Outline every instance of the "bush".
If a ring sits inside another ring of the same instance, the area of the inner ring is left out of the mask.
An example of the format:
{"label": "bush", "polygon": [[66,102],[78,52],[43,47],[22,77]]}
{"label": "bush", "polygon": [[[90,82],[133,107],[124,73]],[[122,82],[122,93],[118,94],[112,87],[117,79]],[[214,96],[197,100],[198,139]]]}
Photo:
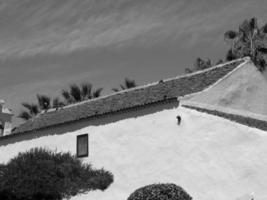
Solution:
{"label": "bush", "polygon": [[127,200],[189,200],[193,199],[187,194],[187,192],[180,187],[174,184],[153,184],[138,189],[131,194],[128,198]]}
{"label": "bush", "polygon": [[81,163],[83,162],[69,153],[59,153],[39,148],[36,148],[24,153],[19,153],[16,157],[12,159],[5,165],[0,165],[0,199],[10,200],[8,199],[17,200],[60,200],[64,198],[69,198],[78,194],[87,192],[93,190],[98,190],[96,189],[105,190],[113,181],[113,175],[109,172],[102,169],[98,170],[92,169],[91,165]]}

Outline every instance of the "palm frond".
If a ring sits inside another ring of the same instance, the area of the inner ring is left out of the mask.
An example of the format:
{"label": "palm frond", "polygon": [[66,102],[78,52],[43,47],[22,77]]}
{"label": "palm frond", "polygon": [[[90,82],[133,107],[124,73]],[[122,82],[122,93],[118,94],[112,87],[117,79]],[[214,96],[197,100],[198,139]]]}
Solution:
{"label": "palm frond", "polygon": [[99,88],[95,90],[91,89],[93,88],[91,83],[87,82],[84,82],[79,85],[75,84],[71,84],[69,87],[69,90],[62,90],[62,93],[61,93],[67,104],[69,104],[82,101],[89,99],[96,98],[100,96],[103,89],[104,88]]}
{"label": "palm frond", "polygon": [[230,39],[231,40],[235,39],[238,35],[239,34],[235,31],[230,30],[230,31],[225,32],[224,37],[226,39]]}
{"label": "palm frond", "polygon": [[31,115],[36,115],[40,112],[37,105],[32,103],[31,104],[29,103],[23,102],[22,105],[24,107],[28,110]]}
{"label": "palm frond", "polygon": [[249,56],[256,66],[260,71],[264,71],[266,67],[266,57],[262,56],[267,54],[267,48],[265,48],[266,41],[267,37],[267,24],[260,28],[258,26],[257,20],[256,18],[252,18],[248,20],[245,20],[241,23],[237,32],[235,31],[227,31],[225,34],[225,38],[232,39],[231,48],[227,53],[226,59],[228,60],[232,60],[237,58],[241,58],[247,56]]}
{"label": "palm frond", "polygon": [[120,84],[120,86],[121,90],[125,90],[126,88],[124,85]]}
{"label": "palm frond", "polygon": [[102,93],[103,88],[99,88],[95,90],[94,90],[92,94],[93,99],[94,98],[97,98],[101,96],[101,91]]}
{"label": "palm frond", "polygon": [[259,47],[258,49],[257,47],[257,50],[264,54],[267,54],[267,48],[263,47]]}
{"label": "palm frond", "polygon": [[137,85],[135,82],[135,80],[132,80],[128,78],[125,78],[125,85],[126,89],[128,89],[136,87]]}
{"label": "palm frond", "polygon": [[185,72],[186,74],[194,72],[193,71],[190,67],[186,67],[188,68],[185,68]]}
{"label": "palm frond", "polygon": [[31,114],[36,115],[41,111],[39,110],[37,105],[36,104],[32,104],[32,107]]}
{"label": "palm frond", "polygon": [[261,29],[263,33],[267,33],[267,22]]}
{"label": "palm frond", "polygon": [[193,71],[197,71],[206,69],[211,67],[212,65],[211,60],[209,59],[205,60],[200,58],[197,58],[194,65],[194,69],[191,70]]}
{"label": "palm frond", "polygon": [[76,101],[74,102],[80,102],[82,99],[82,94],[81,90],[78,85],[74,84],[70,85],[70,93],[71,97]]}
{"label": "palm frond", "polygon": [[17,116],[20,118],[27,121],[28,120],[32,118],[32,117],[27,111],[23,111]]}
{"label": "palm frond", "polygon": [[84,100],[87,99],[91,99],[92,97],[92,93],[91,95],[92,89],[92,84],[90,83],[82,83],[81,86],[82,99]]}
{"label": "palm frond", "polygon": [[47,110],[51,108],[51,98],[49,96],[45,95],[43,95],[37,94],[37,96],[38,104],[41,110]]}
{"label": "palm frond", "polygon": [[123,83],[121,84],[120,84],[119,88],[121,89],[116,88],[112,88],[112,91],[117,92],[121,90],[124,90],[136,87],[137,85],[135,81],[136,80],[128,79],[130,78],[125,78]]}
{"label": "palm frond", "polygon": [[53,106],[51,107],[58,109],[60,107],[62,107],[66,105],[61,101],[60,101],[59,97],[55,97],[53,100]]}
{"label": "palm frond", "polygon": [[232,49],[229,49],[227,52],[226,57],[226,61],[231,61],[237,58],[237,56],[233,53]]}
{"label": "palm frond", "polygon": [[62,90],[61,94],[62,96],[65,100],[67,104],[69,104],[73,102],[72,98],[68,90]]}
{"label": "palm frond", "polygon": [[216,65],[222,64],[223,62],[222,58],[221,60],[220,58],[216,63]]}
{"label": "palm frond", "polygon": [[30,103],[24,102],[22,103],[21,103],[23,107],[24,107],[30,111],[32,106],[31,105]]}
{"label": "palm frond", "polygon": [[121,91],[117,88],[112,88],[111,90],[115,92]]}

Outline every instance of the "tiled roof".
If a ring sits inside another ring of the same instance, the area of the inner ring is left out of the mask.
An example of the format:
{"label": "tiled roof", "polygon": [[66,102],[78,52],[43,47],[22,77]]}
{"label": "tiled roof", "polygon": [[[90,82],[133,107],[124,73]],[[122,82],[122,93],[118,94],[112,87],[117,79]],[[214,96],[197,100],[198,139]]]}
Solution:
{"label": "tiled roof", "polygon": [[157,103],[155,102],[165,101],[189,94],[201,91],[217,81],[233,70],[245,60],[237,60],[222,65],[213,67],[206,70],[170,79],[157,82],[149,85],[123,91],[95,99],[82,102],[61,108],[57,110],[47,112],[39,115],[33,119],[29,120],[15,129],[12,134],[15,134],[32,131],[70,122],[114,112],[148,104]]}

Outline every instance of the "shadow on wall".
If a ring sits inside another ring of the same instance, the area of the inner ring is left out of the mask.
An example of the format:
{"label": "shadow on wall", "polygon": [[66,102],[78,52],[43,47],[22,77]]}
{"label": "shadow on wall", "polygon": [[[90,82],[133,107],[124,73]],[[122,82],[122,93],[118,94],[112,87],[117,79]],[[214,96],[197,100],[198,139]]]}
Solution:
{"label": "shadow on wall", "polygon": [[233,114],[231,114],[216,110],[211,110],[209,109],[192,106],[187,105],[183,105],[183,107],[191,109],[210,114],[217,116],[222,117],[231,121],[233,121],[250,127],[257,128],[261,130],[267,131],[267,122],[262,120],[251,118],[250,117]]}
{"label": "shadow on wall", "polygon": [[99,126],[117,122],[125,119],[141,117],[146,115],[151,114],[164,110],[168,109],[172,109],[179,106],[178,102],[176,97],[172,99],[137,107],[102,115],[92,117],[75,121],[57,125],[34,131],[17,134],[9,135],[5,137],[0,138],[0,146],[2,146],[18,142],[32,139],[50,135],[57,135],[64,134],[68,132],[73,132],[80,129],[90,126]]}
{"label": "shadow on wall", "polygon": [[2,122],[0,120],[0,137],[3,136],[4,127]]}

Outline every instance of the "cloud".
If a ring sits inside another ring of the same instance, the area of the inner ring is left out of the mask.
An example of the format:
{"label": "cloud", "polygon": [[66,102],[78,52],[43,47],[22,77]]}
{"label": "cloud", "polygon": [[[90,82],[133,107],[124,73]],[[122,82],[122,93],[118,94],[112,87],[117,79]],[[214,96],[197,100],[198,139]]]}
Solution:
{"label": "cloud", "polygon": [[137,45],[146,47],[160,43],[167,42],[171,43],[186,38],[186,45],[192,46],[200,40],[215,40],[214,33],[220,30],[239,15],[247,10],[253,10],[253,2],[249,1],[221,1],[217,0],[211,1],[198,1],[156,0],[136,1],[132,0],[124,1],[120,0],[108,1],[96,1],[92,0],[76,1],[69,0],[61,1],[47,0],[49,1],[39,1],[29,0],[18,3],[18,0],[6,1],[0,8],[2,12],[0,15],[4,22],[0,24],[0,29],[4,31],[0,35],[0,56],[4,57],[21,56],[32,56],[44,53],[53,54],[64,54],[78,50],[89,48],[91,49],[109,46],[119,47]]}

